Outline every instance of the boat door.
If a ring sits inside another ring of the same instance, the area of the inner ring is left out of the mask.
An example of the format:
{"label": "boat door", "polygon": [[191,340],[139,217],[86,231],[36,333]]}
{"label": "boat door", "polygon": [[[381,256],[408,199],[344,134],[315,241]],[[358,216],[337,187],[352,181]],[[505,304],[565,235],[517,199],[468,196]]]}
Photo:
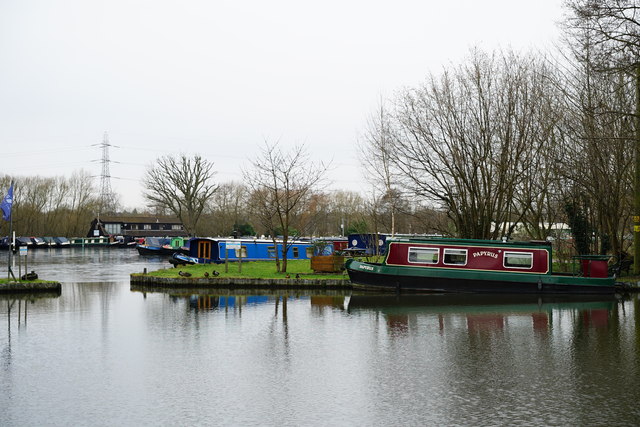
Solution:
{"label": "boat door", "polygon": [[198,258],[211,259],[211,241],[202,240],[198,242],[198,247],[197,256]]}

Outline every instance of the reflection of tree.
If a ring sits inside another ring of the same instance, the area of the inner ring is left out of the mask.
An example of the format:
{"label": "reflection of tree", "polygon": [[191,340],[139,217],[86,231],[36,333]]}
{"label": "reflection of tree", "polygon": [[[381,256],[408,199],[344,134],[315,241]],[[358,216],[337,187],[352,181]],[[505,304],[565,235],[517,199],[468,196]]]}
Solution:
{"label": "reflection of tree", "polygon": [[324,315],[324,309],[328,308],[332,310],[338,309],[339,310],[344,310],[344,296],[316,295],[310,297],[311,308],[315,314]]}

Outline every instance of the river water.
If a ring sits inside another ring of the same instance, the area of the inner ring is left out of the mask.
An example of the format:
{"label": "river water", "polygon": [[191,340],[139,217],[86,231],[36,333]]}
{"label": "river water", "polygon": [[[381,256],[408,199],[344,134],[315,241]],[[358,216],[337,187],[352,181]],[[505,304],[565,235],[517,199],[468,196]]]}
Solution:
{"label": "river water", "polygon": [[[637,297],[602,299],[566,299],[454,296],[405,297],[350,294],[346,292],[260,294],[256,292],[136,289],[130,286],[129,273],[168,267],[162,259],[140,257],[133,249],[78,249],[29,251],[28,269],[63,284],[62,295],[34,299],[0,298],[0,426],[244,425],[639,425],[640,419],[640,305]],[[6,275],[6,252],[0,254],[0,272]]]}

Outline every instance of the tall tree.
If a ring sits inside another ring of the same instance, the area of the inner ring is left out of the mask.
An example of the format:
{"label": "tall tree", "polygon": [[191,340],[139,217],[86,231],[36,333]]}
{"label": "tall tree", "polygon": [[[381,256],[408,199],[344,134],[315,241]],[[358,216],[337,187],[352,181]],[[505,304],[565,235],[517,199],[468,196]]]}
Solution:
{"label": "tall tree", "polygon": [[393,149],[392,123],[382,101],[379,107],[369,120],[363,138],[359,145],[361,155],[360,159],[366,171],[366,175],[371,183],[382,195],[379,199],[384,201],[389,208],[390,214],[390,232],[393,237],[396,231],[396,213],[401,200],[401,194],[397,187],[391,160]]}
{"label": "tall tree", "polygon": [[614,111],[622,118],[633,119],[635,138],[633,146],[634,154],[634,234],[634,274],[640,273],[640,235],[640,12],[640,3],[636,0],[566,0],[565,6],[569,12],[565,21],[565,27],[569,44],[579,46],[573,52],[583,52],[583,55],[576,55],[577,59],[587,66],[601,72],[625,74],[635,89],[634,107],[625,111]]}
{"label": "tall tree", "polygon": [[290,245],[290,233],[295,229],[300,233],[306,232],[312,218],[304,213],[319,185],[323,180],[328,166],[320,162],[312,162],[307,152],[303,145],[296,146],[287,152],[283,152],[277,143],[273,144],[265,142],[261,155],[258,159],[252,162],[252,169],[243,171],[245,181],[252,191],[252,205],[262,224],[273,238],[276,247],[276,232],[280,231],[282,235],[282,265],[280,265],[280,258],[276,257],[277,271],[287,272],[287,252]]}
{"label": "tall tree", "polygon": [[210,197],[214,194],[218,187],[212,181],[214,173],[213,164],[199,155],[189,157],[184,154],[177,156],[165,156],[158,158],[155,164],[147,169],[144,181],[146,191],[142,194],[152,204],[166,206],[182,223],[189,235],[196,235],[199,231],[199,220]]}
{"label": "tall tree", "polygon": [[499,55],[488,55],[476,50],[468,62],[453,70],[445,70],[440,77],[432,75],[425,86],[407,90],[398,98],[392,115],[394,132],[394,145],[391,159],[405,188],[445,210],[455,225],[457,235],[469,238],[498,238],[501,233],[501,224],[522,218],[522,212],[517,212],[514,202],[516,193],[523,180],[529,179],[529,172],[535,165],[539,151],[548,140],[553,126],[549,124],[546,98],[549,88],[540,69],[544,65],[534,57],[525,57],[510,53]]}

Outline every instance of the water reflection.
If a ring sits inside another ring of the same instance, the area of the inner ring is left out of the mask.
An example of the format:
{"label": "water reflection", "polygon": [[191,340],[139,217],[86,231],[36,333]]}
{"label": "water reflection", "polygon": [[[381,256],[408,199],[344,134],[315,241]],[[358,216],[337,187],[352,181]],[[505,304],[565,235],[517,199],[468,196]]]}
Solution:
{"label": "water reflection", "polygon": [[[421,395],[421,388],[412,386],[415,382],[448,399],[425,398],[426,405],[431,404],[430,410],[441,415],[439,424],[512,424],[516,419],[519,424],[544,425],[587,425],[615,419],[618,424],[632,424],[637,421],[640,411],[629,405],[627,399],[637,395],[637,382],[640,378],[640,364],[637,355],[640,344],[638,306],[637,296],[629,300],[613,298],[506,297],[462,295],[396,296],[382,295],[351,295],[347,312],[370,324],[376,335],[375,347],[394,349],[388,355],[376,358],[376,363],[389,367],[399,365],[392,373],[399,378],[387,377],[379,385],[380,391],[405,385],[405,394]],[[399,352],[405,359],[396,358]]]}
{"label": "water reflection", "polygon": [[550,333],[554,316],[562,312],[575,314],[586,327],[604,327],[608,325],[611,311],[617,307],[620,300],[617,296],[548,296],[526,295],[478,295],[470,294],[390,295],[355,294],[351,296],[348,306],[349,313],[356,315],[368,312],[373,312],[382,315],[389,330],[394,333],[402,333],[408,331],[410,327],[424,326],[423,322],[417,322],[418,318],[424,317],[433,322],[440,332],[444,332],[447,328],[458,329],[462,321],[469,335],[480,335],[501,334],[512,324],[520,326],[527,324],[534,333],[543,335]]}
{"label": "water reflection", "polygon": [[7,425],[114,425],[347,425],[484,425],[488,424],[575,425],[609,424],[634,425],[640,417],[635,399],[640,378],[640,309],[637,296],[630,300],[444,295],[412,297],[357,295],[341,292],[244,291],[237,289],[160,289],[130,286],[128,273],[165,266],[130,252],[93,249],[81,251],[38,253],[29,262],[39,274],[63,282],[61,297],[17,301],[9,308],[6,300],[0,300],[0,424]]}

